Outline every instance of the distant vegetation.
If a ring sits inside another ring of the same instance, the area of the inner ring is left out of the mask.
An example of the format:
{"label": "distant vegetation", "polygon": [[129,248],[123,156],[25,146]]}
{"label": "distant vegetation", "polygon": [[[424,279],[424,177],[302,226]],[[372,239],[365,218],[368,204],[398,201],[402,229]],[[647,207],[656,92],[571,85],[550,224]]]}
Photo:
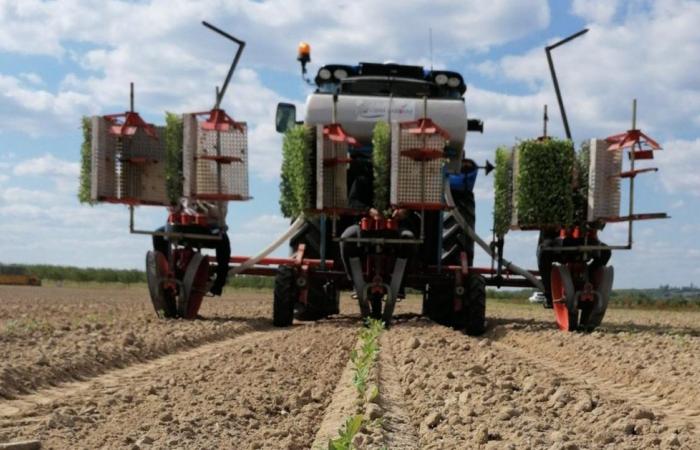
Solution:
{"label": "distant vegetation", "polygon": [[[69,266],[45,265],[22,265],[12,264],[8,265],[0,264],[0,274],[32,274],[45,281],[72,282],[121,283],[128,284],[146,283],[146,276],[144,271],[131,269],[87,268],[81,268]],[[274,277],[250,276],[230,277],[228,284],[233,287],[259,289],[272,288],[274,284]]]}
{"label": "distant vegetation", "polygon": [[[0,264],[0,274],[32,274],[45,281],[72,282],[121,283],[127,284],[146,283],[145,271],[137,270],[98,268],[81,268],[68,266]],[[658,288],[642,289],[623,289],[615,290],[612,295],[610,306],[622,308],[679,309],[700,309],[700,287],[691,284],[684,287],[674,287],[666,285]],[[274,277],[254,276],[238,276],[229,278],[228,285],[236,288],[259,289],[272,289],[274,285]],[[513,303],[525,304],[532,293],[533,289],[509,290],[488,289],[487,298]],[[410,290],[414,294],[421,294]]]}
{"label": "distant vegetation", "polygon": [[[700,309],[700,288],[692,284],[686,287],[677,287],[663,286],[659,288],[643,289],[621,289],[613,291],[610,301],[610,307],[617,308],[680,309]],[[486,297],[514,303],[526,303],[534,291],[529,289],[502,291],[502,290],[489,289]]]}

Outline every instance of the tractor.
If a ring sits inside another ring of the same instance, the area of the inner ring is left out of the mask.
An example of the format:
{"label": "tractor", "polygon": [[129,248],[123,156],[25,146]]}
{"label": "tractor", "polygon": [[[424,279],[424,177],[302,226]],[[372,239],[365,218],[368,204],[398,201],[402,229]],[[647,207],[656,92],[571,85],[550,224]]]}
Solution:
{"label": "tractor", "polygon": [[[275,281],[273,317],[276,326],[289,326],[293,319],[316,320],[338,312],[339,291],[352,290],[362,317],[376,317],[390,324],[395,305],[410,288],[423,294],[423,314],[438,322],[460,328],[473,335],[483,333],[485,324],[485,287],[492,279],[483,277],[487,270],[473,268],[474,242],[454,218],[457,212],[473,230],[475,218],[474,184],[480,167],[465,156],[465,139],[468,132],[483,132],[483,122],[468,117],[464,95],[468,87],[458,72],[391,63],[361,63],[356,65],[323,65],[312,82],[316,89],[307,97],[305,118],[297,121],[295,105],[284,103],[277,105],[276,130],[285,134],[295,127],[306,127],[312,135],[312,149],[305,156],[311,160],[311,200],[302,212],[304,223],[289,241],[292,258],[318,260],[314,266],[300,264],[280,266]],[[385,167],[377,167],[377,126],[384,123],[391,141],[382,149]],[[301,44],[299,57],[305,76],[309,45]],[[376,181],[386,172],[384,205],[374,191],[382,188]],[[455,204],[453,209],[445,203],[444,189],[449,189]]]}

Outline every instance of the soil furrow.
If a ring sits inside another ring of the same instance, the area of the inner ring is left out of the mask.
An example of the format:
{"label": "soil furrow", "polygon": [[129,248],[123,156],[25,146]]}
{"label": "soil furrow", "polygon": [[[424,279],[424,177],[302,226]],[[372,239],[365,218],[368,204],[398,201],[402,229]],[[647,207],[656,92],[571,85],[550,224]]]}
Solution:
{"label": "soil furrow", "polygon": [[513,357],[525,360],[530,364],[541,365],[551,372],[567,378],[578,385],[587,385],[609,398],[614,398],[635,405],[652,412],[654,416],[660,417],[665,424],[674,429],[700,430],[700,411],[695,403],[680,402],[659,397],[653,393],[644,391],[644,386],[639,387],[622,383],[618,380],[599,375],[596,371],[579,369],[567,360],[556,360],[551,358],[538,349],[523,349],[498,343],[497,348]]}
{"label": "soil furrow", "polygon": [[[394,450],[409,450],[418,448],[418,434],[411,421],[410,414],[406,407],[406,403],[401,386],[395,351],[391,340],[385,335],[380,338],[381,348],[378,359],[379,379],[379,388],[380,392],[379,403],[383,410],[384,445],[388,448]],[[393,329],[385,333],[392,334]]]}
{"label": "soil furrow", "polygon": [[606,390],[582,381],[580,377],[569,377],[540,362],[537,356],[525,356],[487,338],[476,339],[420,319],[412,319],[396,326],[391,336],[399,369],[401,386],[407,401],[407,408],[418,430],[420,448],[631,448],[656,448],[663,447],[696,448],[700,442],[691,429],[667,423],[659,417],[661,413],[620,396],[610,396]]}
{"label": "soil furrow", "polygon": [[134,446],[163,448],[309,448],[330,400],[330,394],[347,360],[356,330],[355,324],[341,319],[310,325],[297,325],[289,329],[249,333],[227,341],[208,345],[148,367],[110,379],[103,383],[91,382],[88,389],[81,389],[45,405],[34,407],[30,414],[41,419],[34,423],[22,422],[21,417],[14,425],[7,421],[1,432],[6,440],[40,439],[45,448],[120,448]]}
{"label": "soil furrow", "polygon": [[65,398],[80,395],[89,390],[97,389],[107,393],[128,384],[142,382],[145,375],[156,370],[166,370],[171,366],[176,365],[185,361],[203,357],[209,353],[222,350],[229,346],[244,345],[272,332],[254,331],[255,328],[239,329],[238,336],[233,336],[221,341],[206,344],[190,349],[164,356],[148,362],[133,364],[127,367],[112,370],[84,381],[65,383],[55,387],[44,389],[34,393],[0,403],[0,427],[8,423],[13,423],[7,418],[37,413],[37,409],[60,401]]}

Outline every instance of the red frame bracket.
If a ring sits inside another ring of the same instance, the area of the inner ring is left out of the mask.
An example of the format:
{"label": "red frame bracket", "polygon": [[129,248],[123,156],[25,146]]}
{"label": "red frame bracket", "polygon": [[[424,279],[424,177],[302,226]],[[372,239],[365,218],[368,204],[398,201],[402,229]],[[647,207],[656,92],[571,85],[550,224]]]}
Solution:
{"label": "red frame bracket", "polygon": [[105,120],[109,121],[110,123],[109,133],[118,136],[132,136],[136,133],[138,129],[143,129],[146,134],[157,140],[158,138],[154,126],[144,121],[137,112],[130,111],[124,113],[107,115],[103,116]]}
{"label": "red frame bracket", "polygon": [[219,131],[226,132],[233,128],[243,133],[245,132],[245,128],[242,123],[237,122],[226,113],[224,109],[215,109],[205,112],[193,113],[197,116],[201,116],[208,115],[208,117],[205,121],[201,123],[201,129],[208,131]]}

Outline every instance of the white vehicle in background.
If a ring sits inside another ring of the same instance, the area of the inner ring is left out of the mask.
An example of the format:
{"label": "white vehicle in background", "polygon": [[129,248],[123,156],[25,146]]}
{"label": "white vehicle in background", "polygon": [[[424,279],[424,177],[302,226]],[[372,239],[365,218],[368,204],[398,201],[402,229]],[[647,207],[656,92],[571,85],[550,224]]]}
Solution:
{"label": "white vehicle in background", "polygon": [[528,299],[530,303],[535,304],[543,304],[545,301],[545,296],[543,292],[539,291],[535,291]]}

